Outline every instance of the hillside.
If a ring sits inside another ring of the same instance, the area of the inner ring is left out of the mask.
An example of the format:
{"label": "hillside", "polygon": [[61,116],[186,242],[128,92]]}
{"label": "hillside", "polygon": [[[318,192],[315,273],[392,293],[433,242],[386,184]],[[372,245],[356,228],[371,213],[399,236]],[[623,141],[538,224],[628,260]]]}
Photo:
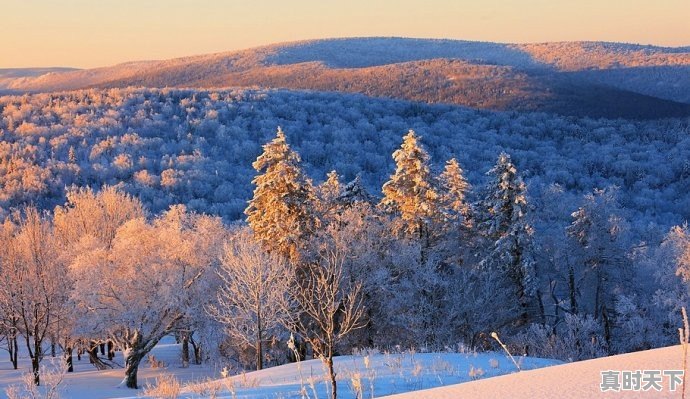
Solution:
{"label": "hillside", "polygon": [[0,81],[0,89],[19,91],[52,91],[97,87],[104,88],[133,86],[156,87],[254,87],[300,89],[359,93],[377,97],[397,98],[432,103],[447,103],[494,110],[541,111],[580,116],[642,118],[690,116],[690,51],[686,48],[669,48],[612,43],[584,42],[530,44],[523,45],[449,40],[387,38],[355,38],[322,40],[278,44],[241,51],[195,56],[162,61],[132,62],[109,67],[49,74]]}
{"label": "hillside", "polygon": [[661,382],[662,390],[658,392],[653,390],[625,391],[602,393],[600,389],[601,372],[605,370],[631,371],[642,370],[682,370],[682,350],[680,346],[668,347],[560,365],[461,384],[391,396],[390,399],[421,399],[488,398],[535,399],[544,398],[585,399],[599,397],[644,398],[656,397],[675,398],[680,397],[680,387],[674,392],[670,391],[668,377],[664,376]]}

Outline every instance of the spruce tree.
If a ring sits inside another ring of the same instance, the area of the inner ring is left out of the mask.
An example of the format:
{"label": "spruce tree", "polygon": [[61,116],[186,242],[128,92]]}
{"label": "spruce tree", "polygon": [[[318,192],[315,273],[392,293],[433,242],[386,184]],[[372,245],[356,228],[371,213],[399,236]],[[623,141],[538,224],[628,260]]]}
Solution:
{"label": "spruce tree", "polygon": [[507,153],[501,153],[495,166],[488,173],[491,178],[479,206],[479,228],[488,244],[487,252],[480,263],[481,266],[498,273],[515,296],[519,305],[519,322],[527,322],[529,318],[529,307],[537,290],[535,264],[532,254],[532,243],[533,229],[527,221],[527,210],[526,187]]}
{"label": "spruce tree", "polygon": [[351,207],[356,204],[367,204],[372,205],[376,202],[376,198],[367,191],[362,182],[359,173],[355,178],[343,187],[339,196],[338,201],[343,207]]}
{"label": "spruce tree", "polygon": [[259,174],[251,181],[255,186],[254,195],[245,211],[247,221],[257,238],[268,251],[277,251],[295,262],[299,257],[299,251],[318,225],[318,219],[315,215],[315,195],[311,182],[304,174],[301,168],[299,155],[291,149],[282,130],[278,128],[276,138],[263,146],[263,152],[252,165]]}
{"label": "spruce tree", "polygon": [[455,158],[447,161],[444,171],[440,174],[440,180],[442,192],[441,200],[443,204],[444,212],[447,219],[452,222],[458,222],[463,225],[468,226],[470,222],[470,207],[467,201],[467,196],[470,186],[464,176],[464,172]]}
{"label": "spruce tree", "polygon": [[429,246],[434,226],[442,220],[442,215],[440,211],[440,197],[435,186],[435,181],[430,171],[428,154],[418,142],[418,138],[412,129],[404,138],[401,147],[392,154],[396,164],[396,169],[389,181],[384,184],[382,190],[384,195],[381,204],[384,209],[398,215],[401,221],[400,229],[406,236],[420,239],[423,248]]}

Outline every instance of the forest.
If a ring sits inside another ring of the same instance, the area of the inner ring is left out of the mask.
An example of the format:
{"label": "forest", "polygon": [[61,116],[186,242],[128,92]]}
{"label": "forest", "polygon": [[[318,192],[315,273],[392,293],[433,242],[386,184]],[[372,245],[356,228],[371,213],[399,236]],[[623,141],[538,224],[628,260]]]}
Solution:
{"label": "forest", "polygon": [[335,392],[333,357],[367,348],[403,347],[423,351],[468,348],[479,351],[497,349],[499,335],[513,353],[571,361],[652,348],[676,342],[681,308],[688,300],[690,273],[690,236],[687,228],[690,139],[687,120],[674,119],[640,122],[481,111],[341,94],[252,90],[225,91],[114,89],[1,97],[0,154],[3,223],[0,238],[0,308],[3,343],[14,363],[20,343],[30,355],[36,383],[46,347],[61,348],[69,364],[72,354],[89,356],[97,368],[114,367],[112,356],[98,356],[99,345],[123,352],[124,385],[136,389],[138,365],[163,337],[173,334],[182,342],[182,357],[188,363],[214,362],[259,369],[311,356],[325,359]]}

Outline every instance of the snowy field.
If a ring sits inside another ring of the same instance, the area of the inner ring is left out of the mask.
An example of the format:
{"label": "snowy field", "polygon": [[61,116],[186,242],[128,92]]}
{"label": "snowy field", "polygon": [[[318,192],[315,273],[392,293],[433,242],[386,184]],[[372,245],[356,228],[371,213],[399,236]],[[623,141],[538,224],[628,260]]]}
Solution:
{"label": "snowy field", "polygon": [[[408,392],[471,381],[515,372],[516,368],[505,355],[494,353],[472,354],[444,353],[407,353],[403,354],[372,354],[368,356],[344,356],[335,358],[340,398],[355,398],[358,391],[365,398],[377,397]],[[156,376],[172,375],[181,382],[182,390],[181,398],[199,398],[210,397],[212,392],[216,392],[218,398],[302,398],[302,390],[308,398],[327,398],[324,368],[319,360],[312,360],[270,368],[223,379],[220,370],[205,366],[180,367],[179,346],[169,339],[154,348],[153,355],[167,365],[163,368],[153,369],[147,364],[143,364],[139,371],[139,382],[142,387],[155,383]],[[123,377],[123,369],[96,371],[85,356],[79,363],[75,358],[75,372],[67,375],[61,392],[63,398],[87,399],[144,397],[144,389],[133,391],[117,387]],[[29,370],[28,359],[20,359],[20,370],[13,371],[5,358],[0,363],[0,398],[6,398],[5,387],[19,383],[22,374]],[[561,363],[553,360],[531,358],[517,358],[523,369],[533,369]]]}

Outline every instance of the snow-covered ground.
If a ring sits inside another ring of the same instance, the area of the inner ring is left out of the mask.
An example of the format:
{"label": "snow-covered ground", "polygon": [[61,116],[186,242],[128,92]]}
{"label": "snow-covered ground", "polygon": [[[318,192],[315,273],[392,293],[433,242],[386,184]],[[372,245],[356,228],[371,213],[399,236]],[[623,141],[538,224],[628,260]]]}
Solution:
{"label": "snow-covered ground", "polygon": [[[75,373],[67,373],[61,390],[62,398],[76,398],[93,399],[123,397],[136,397],[140,392],[130,392],[129,390],[117,387],[123,379],[124,373],[122,368],[103,371],[98,371],[89,363],[87,355],[82,356],[81,361],[77,361],[76,352],[73,358]],[[156,359],[163,361],[167,366],[163,369],[152,369],[145,360],[140,367],[138,376],[140,386],[154,383],[156,377],[164,373],[172,374],[183,383],[202,380],[215,375],[219,375],[219,372],[206,366],[197,366],[191,365],[187,368],[180,367],[181,362],[179,360],[180,346],[174,343],[174,339],[166,337],[152,352]],[[19,359],[19,370],[13,371],[7,357],[6,352],[0,352],[0,398],[6,398],[5,387],[21,383],[22,375],[30,372],[30,366],[29,359],[24,357]],[[121,352],[117,352],[114,360],[119,364],[123,364]],[[49,365],[52,359],[47,355],[41,365]]]}
{"label": "snow-covered ground", "polygon": [[612,370],[624,371],[649,370],[682,370],[682,354],[680,346],[669,347],[578,362],[491,378],[464,384],[460,384],[393,396],[389,399],[414,399],[423,398],[444,399],[467,398],[500,398],[523,399],[557,398],[561,399],[574,398],[581,399],[601,397],[612,398],[681,398],[680,386],[674,393],[670,391],[667,377],[663,377],[661,384],[662,391],[608,391],[604,393],[600,389],[601,371]]}
{"label": "snow-covered ground", "polygon": [[[680,346],[670,347],[567,364],[552,360],[532,358],[517,358],[524,371],[518,373],[510,360],[501,353],[470,354],[452,353],[430,353],[376,354],[337,357],[335,362],[338,378],[339,398],[356,398],[358,380],[363,398],[393,395],[391,399],[431,398],[435,399],[466,398],[591,398],[598,397],[625,398],[680,397],[680,391],[670,392],[666,376],[662,382],[663,391],[626,391],[601,393],[601,370],[678,370],[683,368]],[[169,337],[154,349],[153,355],[167,365],[163,368],[153,369],[147,364],[142,365],[139,374],[140,385],[153,384],[157,376],[171,375],[180,381],[182,388],[181,398],[206,398],[214,391],[218,398],[302,398],[302,391],[309,398],[327,398],[324,368],[319,360],[304,361],[299,364],[290,364],[222,379],[220,370],[205,366],[180,367],[179,346]],[[85,357],[78,363],[75,356],[75,372],[67,375],[62,391],[62,398],[86,399],[143,397],[143,390],[135,391],[116,387],[122,379],[123,369],[96,372]],[[20,382],[21,374],[28,371],[28,359],[21,359],[21,370],[12,371],[5,357],[0,360],[0,398],[5,398],[5,387]]]}
{"label": "snow-covered ground", "polygon": [[[516,368],[505,355],[497,353],[468,354],[450,353],[417,353],[389,354],[378,353],[369,355],[337,357],[335,363],[340,398],[356,398],[357,381],[361,381],[361,392],[365,398],[376,397],[425,389],[491,377],[515,372]],[[154,383],[156,377],[165,374],[174,375],[183,385],[181,397],[190,398],[209,397],[207,386],[217,386],[218,398],[301,398],[303,390],[309,398],[327,398],[324,368],[319,360],[312,360],[270,368],[223,379],[219,370],[206,366],[179,367],[179,346],[167,339],[153,350],[154,356],[166,364],[165,368],[153,369],[147,364],[143,364],[139,372],[139,382],[141,386]],[[75,356],[75,372],[67,374],[62,391],[62,398],[86,399],[142,397],[142,390],[132,391],[116,387],[122,381],[123,369],[95,371],[85,356],[78,363]],[[21,359],[19,371],[13,371],[5,358],[0,363],[0,398],[6,398],[4,390],[7,386],[19,383],[22,373],[28,372],[28,359]],[[529,358],[518,358],[520,365],[525,369],[532,369],[559,364],[553,360]]]}

